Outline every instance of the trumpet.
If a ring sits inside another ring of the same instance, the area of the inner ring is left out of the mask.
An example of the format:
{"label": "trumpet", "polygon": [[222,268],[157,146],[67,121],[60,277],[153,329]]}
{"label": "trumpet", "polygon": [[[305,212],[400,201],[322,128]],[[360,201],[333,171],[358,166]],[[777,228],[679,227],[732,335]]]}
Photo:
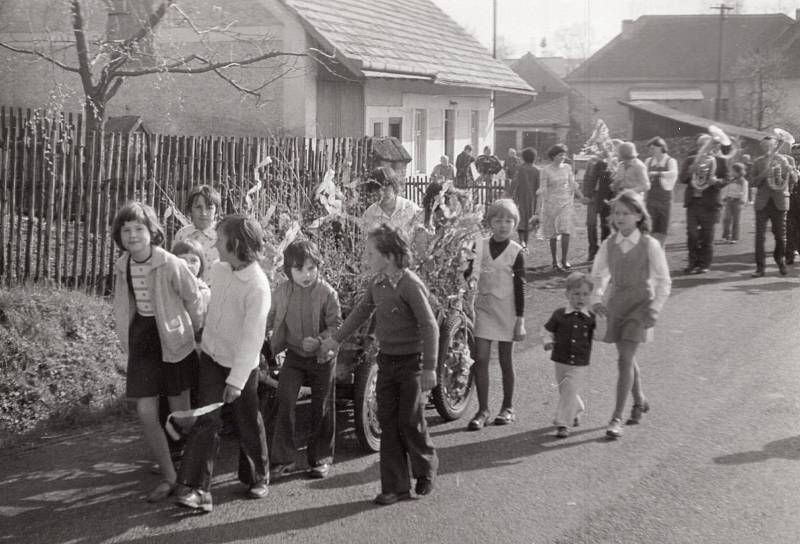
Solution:
{"label": "trumpet", "polygon": [[776,137],[776,143],[773,150],[769,154],[766,183],[770,189],[783,191],[788,187],[790,175],[788,162],[780,154],[780,150],[784,143],[788,143],[790,148],[795,143],[795,139],[790,133],[783,129],[777,127],[772,130]]}

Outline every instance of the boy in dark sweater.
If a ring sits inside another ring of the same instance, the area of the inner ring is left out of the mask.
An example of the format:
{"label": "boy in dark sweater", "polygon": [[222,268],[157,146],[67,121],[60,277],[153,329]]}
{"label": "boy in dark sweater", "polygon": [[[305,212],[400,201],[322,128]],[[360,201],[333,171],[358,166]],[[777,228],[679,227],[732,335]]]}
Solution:
{"label": "boy in dark sweater", "polygon": [[556,437],[565,438],[569,436],[568,425],[578,426],[580,413],[584,411],[584,404],[579,395],[580,383],[590,360],[593,335],[596,325],[595,316],[587,307],[593,287],[591,280],[582,272],[574,272],[566,278],[566,291],[568,306],[555,311],[544,326],[544,350],[552,350],[551,360],[555,362],[555,374],[560,396],[553,423],[557,426]]}
{"label": "boy in dark sweater", "polygon": [[384,224],[368,234],[366,242],[365,262],[372,277],[365,293],[340,329],[322,343],[321,351],[334,350],[375,312],[375,334],[380,344],[376,392],[381,433],[380,466],[382,491],[375,499],[376,504],[387,505],[410,498],[409,462],[416,481],[415,491],[419,495],[426,495],[432,491],[438,466],[438,459],[427,429],[424,413],[427,392],[436,385],[436,366],[438,351],[438,327],[427,297],[428,291],[418,276],[407,268],[410,256],[408,241],[395,229]]}

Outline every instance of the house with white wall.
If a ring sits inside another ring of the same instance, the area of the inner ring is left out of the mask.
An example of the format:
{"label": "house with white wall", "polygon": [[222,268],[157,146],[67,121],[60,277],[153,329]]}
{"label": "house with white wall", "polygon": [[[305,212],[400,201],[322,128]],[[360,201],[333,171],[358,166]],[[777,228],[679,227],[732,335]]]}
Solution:
{"label": "house with white wall", "polygon": [[[533,95],[536,91],[429,0],[233,0],[217,5],[195,1],[177,2],[194,24],[173,9],[157,28],[152,44],[154,52],[170,51],[175,45],[190,51],[207,45],[193,27],[224,26],[248,36],[270,36],[269,47],[288,52],[307,52],[308,56],[242,68],[237,78],[243,85],[269,78],[270,74],[284,74],[262,90],[258,101],[239,92],[230,84],[212,75],[172,75],[129,78],[107,107],[108,116],[137,115],[153,133],[303,136],[313,138],[379,136],[397,136],[413,157],[407,174],[428,173],[444,153],[453,159],[469,143],[477,153],[494,143],[492,92],[497,91]],[[0,104],[7,106],[36,108],[52,104],[55,95],[60,101],[56,108],[80,112],[82,95],[79,75],[0,49],[0,63],[5,77],[0,78]],[[44,0],[11,0],[0,4],[0,39],[21,45],[46,32],[58,32],[59,39],[72,40],[69,12]],[[115,0],[97,4],[108,7],[88,14],[94,32],[131,30],[155,3],[145,0]],[[243,46],[212,34],[216,51],[235,57]],[[67,46],[50,52],[60,61],[75,64],[74,55]]]}

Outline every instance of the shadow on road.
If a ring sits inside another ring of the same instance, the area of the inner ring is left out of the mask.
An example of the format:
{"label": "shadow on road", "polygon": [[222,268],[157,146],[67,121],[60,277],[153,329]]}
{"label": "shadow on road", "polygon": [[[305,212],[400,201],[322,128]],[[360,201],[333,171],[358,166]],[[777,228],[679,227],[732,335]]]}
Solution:
{"label": "shadow on road", "polygon": [[133,543],[188,543],[219,544],[232,542],[241,539],[259,539],[283,533],[290,534],[358,514],[364,511],[381,507],[373,504],[371,500],[364,500],[279,513],[256,518],[250,518],[228,523],[217,524],[160,535],[152,535],[139,539],[126,541]]}
{"label": "shadow on road", "polygon": [[762,450],[736,453],[713,458],[715,463],[725,465],[733,465],[760,462],[775,458],[779,459],[796,460],[800,460],[800,436],[795,436],[774,441],[766,444]]}
{"label": "shadow on road", "polygon": [[[541,428],[488,440],[455,445],[436,449],[440,462],[440,475],[458,473],[499,467],[518,463],[523,458],[543,453],[551,452],[595,442],[605,443],[609,442],[601,432],[605,427],[589,428],[573,431],[568,439],[559,439],[554,436],[555,426],[546,426]],[[309,483],[309,487],[315,489],[332,489],[362,485],[379,480],[379,465],[377,457],[374,463],[361,471],[335,474],[325,479]],[[463,432],[469,432],[462,429],[457,430]]]}

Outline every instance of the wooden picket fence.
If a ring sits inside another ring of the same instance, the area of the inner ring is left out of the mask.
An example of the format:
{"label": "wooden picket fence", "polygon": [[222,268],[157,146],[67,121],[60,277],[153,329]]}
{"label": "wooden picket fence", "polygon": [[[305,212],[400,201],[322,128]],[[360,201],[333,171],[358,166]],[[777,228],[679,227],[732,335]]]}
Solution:
{"label": "wooden picket fence", "polygon": [[174,216],[164,218],[172,207],[184,211],[189,188],[200,183],[214,184],[223,196],[223,213],[245,210],[260,216],[270,204],[269,198],[249,199],[246,192],[255,184],[254,167],[268,155],[274,161],[260,172],[264,188],[260,193],[275,198],[292,194],[310,195],[329,168],[334,168],[338,180],[364,176],[371,163],[371,139],[338,138],[332,139],[231,137],[221,136],[175,136],[138,132],[129,134],[86,132],[80,115],[47,114],[40,111],[0,108],[0,284],[10,285],[28,282],[52,283],[108,294],[117,252],[111,234],[111,224],[119,206],[129,199],[141,200],[153,206],[164,221],[169,240],[180,225]]}
{"label": "wooden picket fence", "polygon": [[[81,116],[0,107],[0,285],[7,286],[30,282],[61,285],[103,294],[110,292],[114,262],[119,253],[112,238],[111,225],[120,205],[133,198],[152,205],[162,220],[167,236],[166,247],[171,246],[172,236],[181,226],[172,210],[184,211],[191,186],[210,183],[221,192],[224,213],[245,211],[261,218],[271,204],[282,203],[290,209],[303,209],[327,170],[333,168],[339,181],[365,177],[373,164],[371,138],[342,138],[328,139],[161,135],[142,132],[109,133],[85,131]],[[502,189],[498,182],[478,183],[471,189],[474,202],[485,204],[500,196]],[[429,182],[425,175],[406,179],[405,196],[420,204]],[[259,170],[262,183],[258,198],[250,199],[247,191],[256,184],[255,168],[266,156],[273,159],[270,165]]]}

